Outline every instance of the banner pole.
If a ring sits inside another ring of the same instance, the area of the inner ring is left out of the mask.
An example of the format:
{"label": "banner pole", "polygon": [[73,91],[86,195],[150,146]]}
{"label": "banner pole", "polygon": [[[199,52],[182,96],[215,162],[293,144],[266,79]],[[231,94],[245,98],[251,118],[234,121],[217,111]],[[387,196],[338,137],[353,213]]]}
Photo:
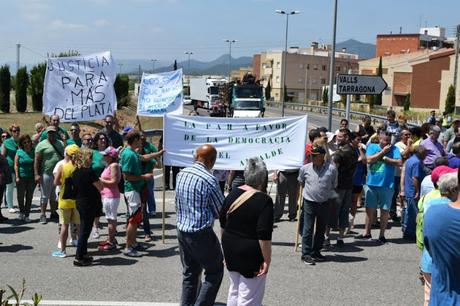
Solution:
{"label": "banner pole", "polygon": [[163,179],[163,183],[162,202],[162,243],[165,244],[165,203],[166,187],[165,168],[164,163],[162,166]]}
{"label": "banner pole", "polygon": [[297,221],[295,237],[295,252],[299,251],[298,250],[299,238],[300,220],[301,216],[300,217],[301,210],[303,203],[303,198],[302,194],[303,190],[303,187],[300,187],[300,191],[298,203],[297,216]]}

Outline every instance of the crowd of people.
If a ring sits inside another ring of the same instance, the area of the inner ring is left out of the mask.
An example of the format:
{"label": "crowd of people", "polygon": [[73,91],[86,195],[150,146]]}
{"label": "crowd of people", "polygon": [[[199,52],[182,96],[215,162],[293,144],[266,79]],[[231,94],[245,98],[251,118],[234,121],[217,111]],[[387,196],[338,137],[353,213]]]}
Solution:
{"label": "crowd of people", "polygon": [[[401,238],[420,247],[421,279],[425,286],[425,305],[453,305],[460,302],[460,212],[458,178],[460,162],[460,120],[434,120],[430,117],[422,126],[408,126],[403,117],[390,110],[387,114],[387,121],[376,124],[366,115],[356,129],[351,129],[347,120],[343,118],[337,131],[329,131],[323,127],[311,129],[308,133],[309,141],[305,149],[305,163],[300,169],[279,169],[273,172],[272,179],[277,186],[274,202],[267,190],[269,174],[263,161],[256,157],[249,159],[243,171],[212,170],[218,154],[215,147],[208,144],[199,146],[195,151],[194,164],[182,169],[174,167],[172,177],[177,218],[177,235],[183,272],[182,305],[210,305],[214,302],[222,281],[225,266],[229,272],[228,305],[261,305],[271,260],[271,241],[274,224],[283,220],[285,202],[288,197],[288,222],[298,221],[298,230],[301,237],[301,259],[306,265],[313,266],[329,259],[321,253],[325,248],[345,246],[345,238],[354,235],[356,241],[373,240],[372,229],[378,227],[377,241],[383,245],[388,242],[385,234],[390,220],[401,225]],[[81,133],[78,123],[72,123],[69,132],[60,126],[59,116],[51,116],[48,127],[37,122],[35,135],[21,135],[19,126],[14,124],[1,133],[2,141],[0,160],[0,200],[4,200],[10,213],[17,213],[21,222],[29,222],[34,188],[40,187],[40,223],[45,224],[51,219],[59,222],[58,249],[51,255],[65,258],[68,241],[77,247],[74,266],[90,266],[93,259],[87,252],[88,237],[99,238],[100,219],[104,214],[108,224],[108,238],[99,244],[99,250],[109,251],[120,247],[117,238],[117,211],[123,197],[127,208],[127,217],[124,255],[134,257],[141,256],[142,244],[136,240],[138,227],[142,223],[146,242],[151,240],[149,217],[156,212],[153,171],[164,151],[146,140],[142,132],[127,127],[120,135],[114,128],[115,118],[109,115],[104,119],[105,127],[95,134]],[[353,231],[358,207],[365,207],[364,231],[360,234]],[[213,231],[214,220],[220,221],[221,239]],[[18,211],[13,204],[13,189],[17,188]],[[0,222],[7,220],[0,211]],[[204,269],[204,281],[200,280]]]}

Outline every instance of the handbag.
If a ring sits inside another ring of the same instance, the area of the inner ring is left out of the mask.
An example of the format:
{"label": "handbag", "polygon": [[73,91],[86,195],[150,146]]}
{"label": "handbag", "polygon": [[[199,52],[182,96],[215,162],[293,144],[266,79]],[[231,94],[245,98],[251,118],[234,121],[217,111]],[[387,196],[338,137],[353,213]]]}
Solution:
{"label": "handbag", "polygon": [[260,191],[253,189],[251,189],[246,191],[241,195],[232,203],[227,211],[227,216],[238,208],[242,205],[250,198],[255,194],[259,192],[261,192]]}
{"label": "handbag", "polygon": [[62,192],[62,199],[67,200],[72,200],[76,199],[76,197],[77,193],[76,188],[73,182],[72,177],[66,177],[64,181],[64,189]]}

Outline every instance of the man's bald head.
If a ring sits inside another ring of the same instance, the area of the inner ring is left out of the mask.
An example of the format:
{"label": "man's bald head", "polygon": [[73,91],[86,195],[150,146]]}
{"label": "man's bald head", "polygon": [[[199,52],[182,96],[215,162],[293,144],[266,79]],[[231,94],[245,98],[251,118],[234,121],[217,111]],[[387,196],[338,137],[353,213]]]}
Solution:
{"label": "man's bald head", "polygon": [[216,160],[217,154],[215,147],[209,144],[205,144],[200,146],[196,149],[196,156],[195,156],[197,161],[203,163],[208,169],[212,169]]}

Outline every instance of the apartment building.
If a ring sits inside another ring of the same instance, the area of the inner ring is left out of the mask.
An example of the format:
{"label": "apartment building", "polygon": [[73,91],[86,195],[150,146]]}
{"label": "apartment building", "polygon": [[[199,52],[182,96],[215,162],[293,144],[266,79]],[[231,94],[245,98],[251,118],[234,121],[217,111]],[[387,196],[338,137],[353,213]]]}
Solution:
{"label": "apartment building", "polygon": [[[321,45],[313,42],[310,48],[303,48],[291,47],[284,58],[284,51],[275,50],[263,52],[254,56],[253,63],[259,63],[259,66],[253,65],[253,73],[258,76],[265,88],[270,81],[271,93],[271,98],[276,101],[280,101],[282,98],[283,78],[286,64],[286,89],[288,101],[299,101],[304,102],[308,100],[320,100],[322,96],[322,87],[328,84],[331,46]],[[344,50],[339,50],[336,54],[335,74],[342,73],[346,73],[350,70],[357,72],[358,67],[358,55],[349,53]]]}

